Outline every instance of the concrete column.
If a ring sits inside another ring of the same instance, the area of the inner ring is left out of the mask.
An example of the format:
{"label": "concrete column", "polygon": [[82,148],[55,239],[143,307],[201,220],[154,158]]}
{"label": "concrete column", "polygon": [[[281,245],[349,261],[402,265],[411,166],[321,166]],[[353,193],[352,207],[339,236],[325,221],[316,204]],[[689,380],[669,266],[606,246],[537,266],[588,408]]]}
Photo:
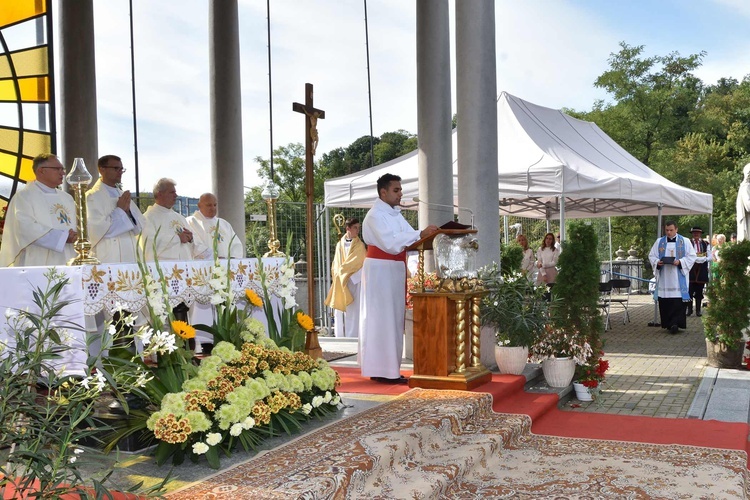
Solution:
{"label": "concrete column", "polygon": [[[417,0],[417,75],[418,151],[419,199],[429,203],[453,206],[453,186],[452,182],[451,99],[449,14],[448,0]],[[419,203],[419,223],[421,228],[431,224],[440,225],[452,219],[453,212],[451,208],[429,206],[425,203]]]}
{"label": "concrete column", "polygon": [[75,157],[82,157],[94,181],[99,177],[96,165],[98,157],[98,141],[94,23],[93,0],[59,1],[60,47],[60,103],[61,161],[69,172]]}
{"label": "concrete column", "polygon": [[[497,102],[495,32],[495,4],[493,0],[462,0],[456,4],[457,113],[458,131],[458,204],[474,211],[480,244],[477,265],[481,266],[500,260],[499,232]],[[461,221],[468,224],[469,216],[461,213]]]}
{"label": "concrete column", "polygon": [[238,0],[210,0],[209,6],[210,110],[212,177],[213,192],[217,196],[219,204],[219,215],[230,223],[245,247],[245,226],[241,102],[240,57],[238,17]]}
{"label": "concrete column", "polygon": [[[480,245],[476,265],[481,266],[500,260],[498,188],[498,145],[497,126],[495,36],[495,0],[462,0],[456,2],[457,116],[458,128],[458,204],[469,208],[474,212]],[[480,331],[481,361],[487,367],[495,366],[494,351],[495,340],[494,329],[485,327]],[[462,222],[467,222],[467,216],[462,215]]]}

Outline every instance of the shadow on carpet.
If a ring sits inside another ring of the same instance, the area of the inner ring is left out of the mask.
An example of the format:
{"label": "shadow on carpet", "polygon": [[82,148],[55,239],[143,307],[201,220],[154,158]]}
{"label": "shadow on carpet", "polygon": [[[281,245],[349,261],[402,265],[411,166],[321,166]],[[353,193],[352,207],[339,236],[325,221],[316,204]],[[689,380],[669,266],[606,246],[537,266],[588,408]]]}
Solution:
{"label": "shadow on carpet", "polygon": [[532,498],[553,496],[639,498],[748,498],[749,473],[745,451],[678,445],[664,445],[537,435],[531,433],[531,420],[527,415],[494,413],[492,395],[468,392],[414,389],[403,396],[313,432],[263,455],[167,496],[172,499],[303,498],[478,498],[499,497]]}

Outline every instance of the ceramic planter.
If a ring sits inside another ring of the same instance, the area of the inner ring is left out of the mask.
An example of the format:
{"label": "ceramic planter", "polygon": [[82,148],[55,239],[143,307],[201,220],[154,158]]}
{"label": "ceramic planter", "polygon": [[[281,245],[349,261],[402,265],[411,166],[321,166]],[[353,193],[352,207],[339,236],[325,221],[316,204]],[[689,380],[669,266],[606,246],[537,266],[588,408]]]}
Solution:
{"label": "ceramic planter", "polygon": [[542,368],[545,380],[549,386],[558,388],[570,385],[573,379],[575,371],[575,362],[573,358],[568,357],[562,358],[551,358],[545,359],[542,363]]}
{"label": "ceramic planter", "polygon": [[732,347],[720,342],[712,342],[706,338],[707,354],[707,365],[714,367],[732,369],[741,368],[743,360],[745,346],[745,342],[741,340]]}
{"label": "ceramic planter", "polygon": [[573,386],[575,391],[576,397],[579,401],[586,402],[593,401],[593,398],[588,387],[587,387],[581,383],[577,382],[573,382]]}
{"label": "ceramic planter", "polygon": [[507,374],[520,375],[523,371],[526,365],[528,358],[528,347],[521,347],[499,346],[495,345],[495,359],[501,374]]}

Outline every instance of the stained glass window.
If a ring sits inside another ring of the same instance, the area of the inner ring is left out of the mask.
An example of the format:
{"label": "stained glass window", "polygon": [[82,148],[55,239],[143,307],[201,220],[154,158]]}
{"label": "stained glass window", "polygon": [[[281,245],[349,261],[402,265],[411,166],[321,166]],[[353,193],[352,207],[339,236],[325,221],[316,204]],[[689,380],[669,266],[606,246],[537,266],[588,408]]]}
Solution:
{"label": "stained glass window", "polygon": [[0,212],[20,186],[34,178],[31,166],[33,157],[41,153],[55,152],[55,123],[53,98],[52,27],[49,0],[14,0],[4,2],[0,14]]}

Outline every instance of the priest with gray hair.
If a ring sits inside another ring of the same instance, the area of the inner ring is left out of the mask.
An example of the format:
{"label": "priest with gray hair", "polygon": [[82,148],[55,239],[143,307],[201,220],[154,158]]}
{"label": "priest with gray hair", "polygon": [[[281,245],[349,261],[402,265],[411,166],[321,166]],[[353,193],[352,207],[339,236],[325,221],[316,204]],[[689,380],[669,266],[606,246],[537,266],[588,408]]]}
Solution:
{"label": "priest with gray hair", "polygon": [[741,241],[750,237],[750,162],[743,169],[743,180],[740,185],[738,191],[736,203],[737,233],[737,241]]}

